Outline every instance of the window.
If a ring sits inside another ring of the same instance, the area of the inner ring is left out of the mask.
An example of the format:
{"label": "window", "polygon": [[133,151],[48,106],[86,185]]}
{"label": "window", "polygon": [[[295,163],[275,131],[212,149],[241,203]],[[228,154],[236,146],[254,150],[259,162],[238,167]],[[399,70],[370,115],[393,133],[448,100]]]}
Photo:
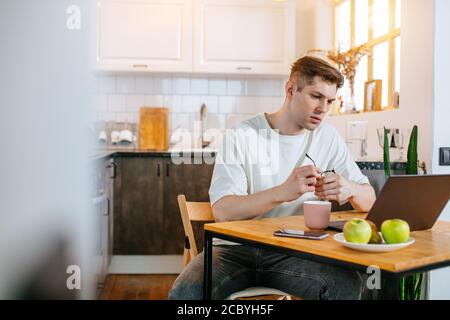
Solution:
{"label": "window", "polygon": [[[366,81],[377,80],[382,80],[382,103],[383,109],[389,109],[396,106],[395,99],[400,90],[399,84],[400,60],[400,38],[401,0],[334,0],[335,8],[335,48],[342,52],[354,47],[366,44],[370,51],[370,55],[361,60],[357,70],[355,85],[355,99],[357,111],[362,111],[364,107],[364,85]],[[343,97],[348,96],[349,88],[343,88]]]}

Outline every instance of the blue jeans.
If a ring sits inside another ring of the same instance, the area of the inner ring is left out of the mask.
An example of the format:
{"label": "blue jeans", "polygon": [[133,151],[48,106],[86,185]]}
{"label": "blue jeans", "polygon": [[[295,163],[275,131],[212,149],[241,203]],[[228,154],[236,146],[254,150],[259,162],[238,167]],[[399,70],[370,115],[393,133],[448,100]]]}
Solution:
{"label": "blue jeans", "polygon": [[[306,299],[360,299],[363,288],[363,280],[357,272],[294,257],[242,245],[222,245],[213,247],[212,274],[212,299],[224,299],[232,293],[254,286],[261,286],[273,288]],[[192,260],[178,277],[169,293],[169,299],[180,300],[201,300],[203,296],[204,257],[203,252]]]}

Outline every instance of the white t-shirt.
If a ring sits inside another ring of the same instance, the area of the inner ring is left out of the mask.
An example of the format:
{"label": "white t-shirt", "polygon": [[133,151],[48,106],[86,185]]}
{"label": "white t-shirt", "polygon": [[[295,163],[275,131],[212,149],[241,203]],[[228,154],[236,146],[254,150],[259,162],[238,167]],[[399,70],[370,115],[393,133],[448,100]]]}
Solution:
{"label": "white t-shirt", "polygon": [[[308,140],[308,135],[312,135],[311,143],[307,153],[322,171],[334,169],[336,173],[351,181],[360,184],[369,184],[368,178],[363,175],[349,152],[345,143],[336,130],[328,124],[323,122],[313,131],[306,130],[302,134],[293,136],[281,135],[270,127],[264,113],[241,123],[226,132],[218,151],[209,192],[211,204],[228,195],[248,195],[272,188],[283,183],[297,166],[313,164],[307,157],[302,163],[298,163],[305,151]],[[318,199],[313,193],[306,193],[296,200],[282,204],[257,218],[288,216],[303,214],[303,202],[307,200]]]}

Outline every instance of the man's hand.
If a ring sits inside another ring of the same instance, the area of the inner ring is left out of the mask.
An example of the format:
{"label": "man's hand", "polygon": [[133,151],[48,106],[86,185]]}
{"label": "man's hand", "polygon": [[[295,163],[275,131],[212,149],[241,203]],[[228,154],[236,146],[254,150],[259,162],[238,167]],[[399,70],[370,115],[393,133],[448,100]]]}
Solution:
{"label": "man's hand", "polygon": [[338,202],[342,205],[349,201],[350,198],[354,196],[354,192],[353,183],[347,180],[341,176],[337,174],[333,174],[319,179],[316,185],[315,190],[315,195],[319,197],[322,200],[334,200]]}
{"label": "man's hand", "polygon": [[285,182],[277,187],[278,198],[280,202],[287,202],[295,200],[307,192],[313,192],[317,189],[315,187],[320,176],[321,170],[311,165],[295,168]]}

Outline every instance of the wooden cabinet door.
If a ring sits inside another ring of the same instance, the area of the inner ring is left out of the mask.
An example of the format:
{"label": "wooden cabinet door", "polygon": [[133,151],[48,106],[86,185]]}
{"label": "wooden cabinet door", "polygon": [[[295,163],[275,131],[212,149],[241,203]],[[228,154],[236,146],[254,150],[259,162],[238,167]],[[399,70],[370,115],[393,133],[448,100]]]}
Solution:
{"label": "wooden cabinet door", "polygon": [[289,74],[290,65],[295,58],[295,2],[290,0],[285,2],[278,2],[271,0],[194,0],[194,71],[207,72],[257,74]]}
{"label": "wooden cabinet door", "polygon": [[106,172],[105,177],[106,183],[107,205],[107,238],[106,240],[107,248],[106,252],[107,256],[106,262],[108,271],[112,258],[113,252],[113,245],[114,223],[114,181],[116,177],[117,173],[117,167],[116,163],[114,159],[109,159],[106,164]]}
{"label": "wooden cabinet door", "polygon": [[97,69],[115,71],[169,71],[192,72],[192,0],[97,0],[95,22],[97,35],[95,40],[96,54],[95,64]]}
{"label": "wooden cabinet door", "polygon": [[164,213],[163,226],[164,234],[169,235],[164,238],[163,248],[164,254],[183,254],[184,232],[180,213],[177,201],[177,196],[183,193],[188,201],[209,201],[209,188],[212,175],[213,165],[201,164],[181,164],[177,165],[166,159],[164,165]]}
{"label": "wooden cabinet door", "polygon": [[157,255],[162,253],[162,244],[167,235],[162,230],[163,220],[163,188],[162,165],[160,158],[138,157],[125,157],[116,159],[117,165],[117,177],[115,180],[114,224],[115,228],[114,233],[114,255]]}
{"label": "wooden cabinet door", "polygon": [[94,216],[93,223],[93,229],[95,233],[93,237],[93,244],[94,254],[92,258],[92,272],[98,287],[102,287],[108,271],[108,255],[107,257],[108,247],[107,239],[108,237],[108,216],[109,212],[108,201],[108,190],[106,166],[107,166],[107,160],[99,159],[94,162],[92,169],[94,181],[93,189],[95,192],[91,200],[92,202],[92,212]]}

